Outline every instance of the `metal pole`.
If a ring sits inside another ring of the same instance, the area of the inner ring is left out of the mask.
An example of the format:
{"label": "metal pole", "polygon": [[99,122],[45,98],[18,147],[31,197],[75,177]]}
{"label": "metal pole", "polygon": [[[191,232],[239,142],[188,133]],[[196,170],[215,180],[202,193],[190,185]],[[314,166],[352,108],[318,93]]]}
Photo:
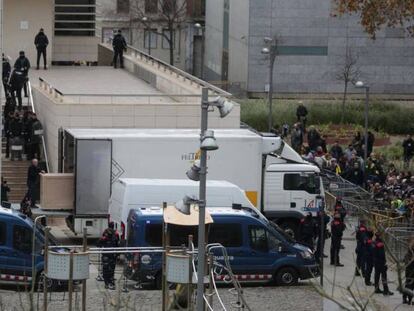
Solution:
{"label": "metal pole", "polygon": [[[86,311],[86,303],[87,283],[86,285],[87,281],[86,279],[82,281],[82,311]],[[87,250],[87,230],[86,226],[83,230],[83,252],[86,252]]]}
{"label": "metal pole", "polygon": [[48,258],[49,238],[49,233],[50,229],[51,228],[47,227],[45,229],[45,235],[44,254],[44,268],[43,287],[43,291],[44,295],[43,300],[43,311],[47,311],[47,290],[48,292],[47,283],[48,263]]}
{"label": "metal pole", "polygon": [[[167,309],[167,305],[168,301],[167,301],[166,270],[166,259],[167,243],[167,239],[166,224],[163,219],[162,226],[162,246],[164,251],[162,254],[162,277],[161,275],[162,281],[162,311],[166,311]],[[165,212],[165,211],[167,207],[167,203],[163,201],[163,216]]]}
{"label": "metal pole", "polygon": [[31,274],[32,280],[31,284],[30,301],[31,306],[32,306],[33,300],[34,291],[36,280],[36,270],[35,263],[36,251],[35,247],[36,243],[35,244],[36,231],[37,227],[36,226],[38,220],[47,216],[43,215],[42,215],[35,218],[34,223],[32,237],[32,270]]}
{"label": "metal pole", "polygon": [[151,34],[152,30],[150,26],[149,28],[148,37],[149,40],[148,45],[148,54],[151,55]]}
{"label": "metal pole", "polygon": [[365,87],[366,92],[365,107],[365,140],[364,145],[365,143],[364,150],[364,161],[366,164],[366,161],[368,157],[368,118],[369,100],[369,92],[370,88],[369,87]]}
{"label": "metal pole", "polygon": [[[199,198],[199,216],[198,239],[198,258],[197,275],[198,279],[197,288],[197,311],[205,311],[204,294],[204,285],[205,263],[206,260],[205,255],[205,218],[206,196],[206,186],[207,164],[207,151],[202,149],[201,148],[200,165],[200,175]],[[208,88],[202,88],[201,119],[201,132],[200,141],[204,135],[204,134],[207,129],[208,123]]]}
{"label": "metal pole", "polygon": [[200,77],[202,80],[204,77],[204,59],[205,41],[205,26],[203,27],[202,25],[202,43],[201,60]]}
{"label": "metal pole", "polygon": [[188,240],[188,244],[189,264],[189,278],[188,283],[189,281],[188,288],[188,295],[187,300],[188,311],[192,311],[193,309],[192,297],[193,291],[193,269],[192,262],[193,258],[192,247],[191,247],[193,243],[193,236],[191,235],[189,235]]}
{"label": "metal pole", "polygon": [[269,106],[268,125],[268,130],[270,133],[273,127],[272,104],[273,94],[273,70],[275,58],[275,54],[274,47],[272,47],[269,57],[270,57],[269,72],[269,85],[268,98]]}
{"label": "metal pole", "polygon": [[320,235],[319,240],[320,246],[319,244],[320,251],[320,255],[319,253],[320,259],[320,284],[323,289],[323,272],[324,252],[324,233],[325,223],[324,216],[324,212],[322,212],[322,207],[320,210]]}
{"label": "metal pole", "polygon": [[68,309],[70,311],[72,311],[72,303],[73,285],[73,260],[74,252],[72,249],[70,252],[69,271],[69,282],[68,286],[69,286],[68,292],[69,290],[68,297],[69,298]]}

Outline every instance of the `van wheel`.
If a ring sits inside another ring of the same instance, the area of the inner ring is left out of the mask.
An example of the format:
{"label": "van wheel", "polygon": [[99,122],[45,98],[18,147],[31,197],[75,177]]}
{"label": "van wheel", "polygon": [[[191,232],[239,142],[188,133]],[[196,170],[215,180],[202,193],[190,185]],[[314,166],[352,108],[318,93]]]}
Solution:
{"label": "van wheel", "polygon": [[298,274],[294,268],[288,267],[283,267],[285,268],[281,268],[276,274],[275,279],[277,285],[284,286],[289,286],[296,285],[298,282]]}
{"label": "van wheel", "polygon": [[296,222],[292,221],[281,222],[280,226],[286,233],[294,239],[296,239],[297,238],[298,226]]}

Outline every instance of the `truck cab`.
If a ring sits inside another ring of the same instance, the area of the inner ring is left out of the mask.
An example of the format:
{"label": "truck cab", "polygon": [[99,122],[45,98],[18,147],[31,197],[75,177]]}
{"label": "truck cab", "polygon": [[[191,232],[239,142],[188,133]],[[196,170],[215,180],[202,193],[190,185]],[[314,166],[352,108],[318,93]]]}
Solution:
{"label": "truck cab", "polygon": [[[19,212],[13,210],[0,207],[0,284],[11,284],[26,285],[31,283],[32,279],[32,240],[34,224],[32,220]],[[42,228],[39,224],[36,231],[35,246],[35,265],[38,277],[44,267],[44,260],[43,253],[44,237]]]}
{"label": "truck cab", "polygon": [[[208,208],[208,211],[213,219],[214,223],[209,225],[208,236],[208,243],[220,243],[226,248],[232,270],[240,282],[259,283],[274,282],[281,285],[293,285],[300,279],[308,279],[318,275],[318,266],[315,261],[314,255],[310,249],[297,243],[287,235],[280,228],[252,209],[244,209],[239,206],[219,208],[221,207]],[[129,232],[127,242],[128,247],[161,247],[162,235],[162,208],[154,208],[131,209],[128,220]],[[161,283],[161,273],[162,263],[161,254],[152,252],[138,255],[134,258],[130,278],[146,283],[150,282],[159,287]],[[170,234],[172,246],[179,246],[187,244],[189,234],[193,235],[195,243],[197,239],[197,226],[172,226]],[[215,258],[220,262],[224,260],[222,252],[214,251]],[[224,281],[228,276],[223,274],[216,277],[217,281]]]}

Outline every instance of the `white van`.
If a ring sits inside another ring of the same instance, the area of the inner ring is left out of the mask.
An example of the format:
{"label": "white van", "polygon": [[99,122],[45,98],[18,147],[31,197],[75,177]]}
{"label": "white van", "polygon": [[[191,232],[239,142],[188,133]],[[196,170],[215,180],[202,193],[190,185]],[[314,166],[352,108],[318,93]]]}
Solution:
{"label": "white van", "polygon": [[[110,221],[113,221],[116,227],[120,232],[121,236],[125,237],[127,233],[126,225],[128,216],[131,209],[147,208],[157,206],[162,206],[163,202],[173,204],[184,198],[185,195],[199,197],[199,182],[183,179],[153,179],[131,178],[121,178],[113,184],[112,194],[109,203],[109,213]],[[239,204],[244,207],[255,209],[247,197],[244,191],[237,186],[229,182],[225,181],[207,180],[207,207],[230,207],[234,204]]]}

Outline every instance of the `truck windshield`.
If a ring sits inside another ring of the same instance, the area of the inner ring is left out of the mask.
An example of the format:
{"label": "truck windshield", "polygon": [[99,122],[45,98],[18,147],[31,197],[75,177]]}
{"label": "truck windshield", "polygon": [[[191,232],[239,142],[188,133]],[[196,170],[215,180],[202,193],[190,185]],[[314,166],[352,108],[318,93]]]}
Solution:
{"label": "truck windshield", "polygon": [[278,225],[271,221],[269,221],[271,227],[283,237],[290,243],[296,243],[296,241],[288,234],[281,228]]}
{"label": "truck windshield", "polygon": [[312,194],[320,194],[320,179],[318,175],[313,173],[286,173],[284,176],[284,190],[297,191],[305,191]]}

